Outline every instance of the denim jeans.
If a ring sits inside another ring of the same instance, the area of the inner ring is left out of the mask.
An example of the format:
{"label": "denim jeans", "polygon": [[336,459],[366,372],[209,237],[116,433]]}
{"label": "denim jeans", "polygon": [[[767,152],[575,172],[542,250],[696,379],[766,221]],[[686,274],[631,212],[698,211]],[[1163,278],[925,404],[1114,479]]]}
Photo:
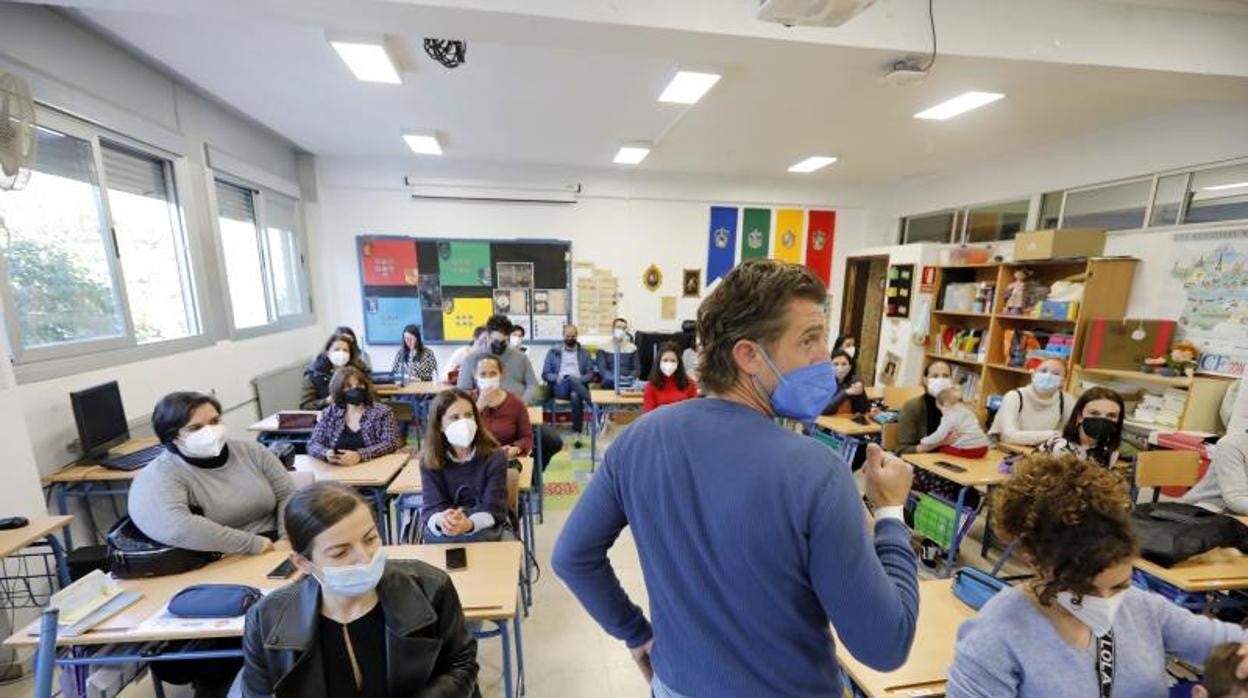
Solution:
{"label": "denim jeans", "polygon": [[589,390],[580,379],[565,375],[556,385],[554,391],[555,398],[570,400],[572,415],[572,427],[574,432],[581,433],[583,426],[585,404],[591,404],[591,398]]}

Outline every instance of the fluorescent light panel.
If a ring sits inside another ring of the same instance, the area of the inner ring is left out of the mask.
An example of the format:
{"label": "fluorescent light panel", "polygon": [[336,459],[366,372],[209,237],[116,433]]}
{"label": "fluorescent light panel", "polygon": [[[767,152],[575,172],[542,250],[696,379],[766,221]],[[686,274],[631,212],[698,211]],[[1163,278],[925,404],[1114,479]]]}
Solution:
{"label": "fluorescent light panel", "polygon": [[795,164],[788,168],[788,172],[793,173],[808,173],[816,171],[836,162],[838,158],[829,156],[811,156]]}
{"label": "fluorescent light panel", "polygon": [[650,151],[650,147],[636,146],[625,146],[620,148],[614,159],[614,164],[635,165],[641,163],[647,156]]}
{"label": "fluorescent light panel", "polygon": [[408,146],[414,153],[426,155],[442,155],[443,152],[439,141],[436,135],[424,134],[405,134],[403,137]]}
{"label": "fluorescent light panel", "polygon": [[1248,181],[1242,182],[1225,184],[1202,187],[1202,190],[1207,191],[1219,191],[1240,188],[1248,188]]}
{"label": "fluorescent light panel", "polygon": [[679,71],[659,96],[659,102],[686,104],[695,104],[717,83],[721,76],[717,74],[704,73],[685,71]]}
{"label": "fluorescent light panel", "polygon": [[392,84],[401,84],[401,78],[395,64],[382,44],[340,41],[330,41],[331,44],[357,79],[362,81]]}
{"label": "fluorescent light panel", "polygon": [[1005,95],[998,93],[971,91],[962,94],[956,97],[914,114],[914,118],[930,120],[945,120],[1002,99]]}

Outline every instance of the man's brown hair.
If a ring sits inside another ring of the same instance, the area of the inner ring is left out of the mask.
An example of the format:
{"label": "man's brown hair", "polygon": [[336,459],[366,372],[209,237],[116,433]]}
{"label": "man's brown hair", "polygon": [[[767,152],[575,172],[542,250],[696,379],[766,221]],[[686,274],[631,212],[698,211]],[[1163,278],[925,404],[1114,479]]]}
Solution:
{"label": "man's brown hair", "polygon": [[772,260],[758,259],[745,262],[729,273],[702,303],[697,313],[697,329],[702,348],[699,360],[699,380],[710,393],[724,393],[737,383],[739,370],[733,358],[733,347],[742,339],[754,340],[767,347],[774,344],[784,332],[788,323],[787,306],[796,297],[822,304],[826,299],[826,286],[808,267]]}

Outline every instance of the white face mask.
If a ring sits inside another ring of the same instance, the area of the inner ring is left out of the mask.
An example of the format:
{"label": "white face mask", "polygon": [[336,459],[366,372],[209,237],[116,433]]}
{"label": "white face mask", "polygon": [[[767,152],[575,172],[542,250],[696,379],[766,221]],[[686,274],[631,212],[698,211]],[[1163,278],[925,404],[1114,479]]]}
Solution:
{"label": "white face mask", "polygon": [[670,377],[675,373],[678,367],[678,363],[674,361],[664,361],[660,363],[660,371],[666,376]]}
{"label": "white face mask", "polygon": [[466,448],[472,444],[477,431],[477,426],[474,420],[470,419],[458,419],[449,426],[444,428],[443,432],[450,443],[455,446],[462,448]]}
{"label": "white face mask", "polygon": [[498,377],[490,377],[488,378],[478,378],[477,382],[478,387],[482,392],[498,389],[501,383],[501,379]]}
{"label": "white face mask", "polygon": [[930,396],[935,397],[942,391],[951,386],[951,379],[944,377],[926,378],[927,391]]}
{"label": "white face mask", "polygon": [[620,341],[624,339],[625,335],[625,330],[621,328],[613,328],[613,336],[616,341]]}
{"label": "white face mask", "polygon": [[856,346],[845,346],[841,348],[849,357],[853,358],[856,354]]}
{"label": "white face mask", "polygon": [[223,425],[208,425],[199,429],[182,439],[179,449],[184,455],[196,458],[214,458],[219,456],[225,444],[225,429]]}
{"label": "white face mask", "polygon": [[523,341],[521,337],[517,335],[514,335],[509,338],[509,342],[510,346],[516,348],[520,347]]}
{"label": "white face mask", "polygon": [[327,593],[347,597],[358,597],[376,588],[384,572],[387,556],[385,550],[379,547],[370,562],[362,565],[334,566],[321,568],[321,575],[317,578],[322,587]]}
{"label": "white face mask", "polygon": [[850,370],[850,366],[846,365],[842,366],[836,364],[835,369],[838,379],[843,379],[849,374]]}
{"label": "white face mask", "polygon": [[1072,593],[1063,591],[1056,594],[1056,601],[1063,607],[1089,628],[1095,637],[1104,637],[1112,628],[1114,620],[1126,596],[1126,590],[1109,597],[1083,596],[1080,604],[1074,604]]}
{"label": "white face mask", "polygon": [[349,352],[341,350],[335,350],[327,353],[326,356],[329,361],[336,367],[341,367],[347,364],[350,357]]}

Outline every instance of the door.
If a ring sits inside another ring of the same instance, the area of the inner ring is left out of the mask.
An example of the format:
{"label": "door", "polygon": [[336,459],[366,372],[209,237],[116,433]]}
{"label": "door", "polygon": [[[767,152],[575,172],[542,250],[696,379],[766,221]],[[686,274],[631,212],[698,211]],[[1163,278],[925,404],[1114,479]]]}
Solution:
{"label": "door", "polygon": [[885,289],[888,260],[887,256],[851,258],[847,260],[845,285],[843,295],[844,301],[839,332],[841,336],[854,336],[857,340],[857,353],[855,359],[857,371],[866,386],[874,386],[882,317],[885,297]]}

